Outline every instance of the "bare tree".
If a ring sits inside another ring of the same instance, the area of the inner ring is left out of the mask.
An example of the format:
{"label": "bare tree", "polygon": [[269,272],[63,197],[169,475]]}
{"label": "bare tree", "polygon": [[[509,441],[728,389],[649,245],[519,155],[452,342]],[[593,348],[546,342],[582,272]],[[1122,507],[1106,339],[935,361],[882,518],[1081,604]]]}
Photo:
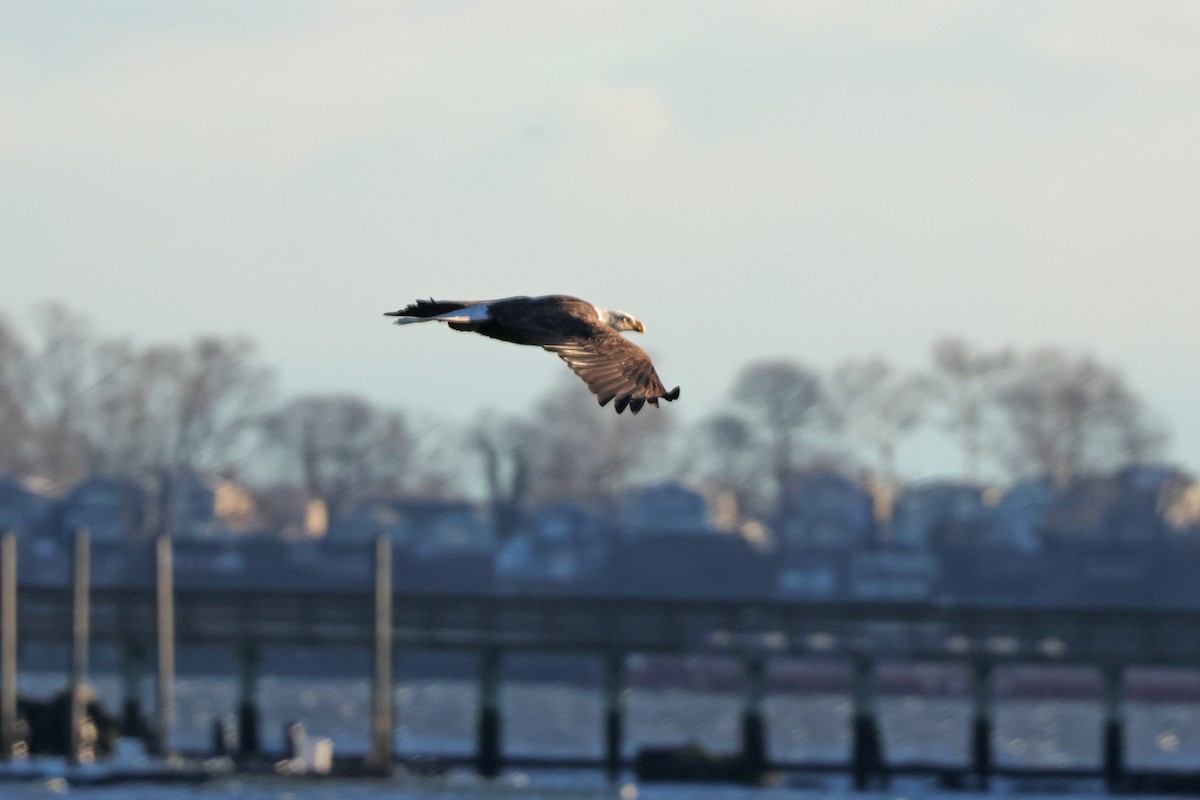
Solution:
{"label": "bare tree", "polygon": [[39,346],[31,360],[31,414],[33,425],[33,443],[36,468],[51,479],[66,483],[74,482],[87,474],[89,458],[89,444],[82,426],[87,392],[94,387],[96,380],[95,343],[88,323],[83,317],[58,304],[51,304],[38,309],[37,324],[40,335]]}
{"label": "bare tree", "polygon": [[471,445],[478,453],[482,461],[483,474],[493,527],[499,539],[504,542],[515,535],[519,528],[529,491],[533,455],[532,450],[536,428],[530,423],[514,417],[502,417],[487,413],[471,431]]}
{"label": "bare tree", "polygon": [[152,453],[153,445],[149,430],[151,413],[139,369],[139,355],[128,343],[104,342],[97,347],[96,358],[100,372],[111,377],[94,387],[88,399],[84,425],[90,445],[89,470],[103,474],[139,475],[159,462]]}
{"label": "bare tree", "polygon": [[766,499],[761,489],[771,473],[762,462],[763,443],[753,425],[744,418],[729,412],[721,412],[707,418],[698,425],[689,440],[685,455],[684,474],[697,478],[731,494],[736,502],[738,517],[744,517],[754,509],[762,510]]}
{"label": "bare tree", "polygon": [[531,423],[531,461],[530,496],[536,502],[571,500],[612,508],[623,490],[640,472],[665,474],[669,469],[666,452],[671,416],[651,408],[636,416],[615,414],[609,409],[602,409],[568,377],[540,402]]}
{"label": "bare tree", "polygon": [[256,363],[253,344],[245,338],[222,338],[208,336],[199,338],[187,352],[181,375],[181,391],[178,407],[175,461],[182,465],[215,469],[229,464],[238,444],[246,440],[259,420],[272,384],[271,370]]}
{"label": "bare tree", "polygon": [[20,471],[26,467],[29,430],[28,408],[29,378],[29,358],[25,345],[5,318],[0,317],[0,474]]}
{"label": "bare tree", "polygon": [[914,429],[926,415],[930,389],[928,380],[919,375],[898,371],[880,356],[863,360],[847,361],[835,368],[830,383],[830,413],[836,425],[846,431],[856,443],[872,452],[877,460],[879,472],[885,481],[893,483],[897,480],[896,465],[896,451],[899,440]]}
{"label": "bare tree", "polygon": [[354,493],[372,491],[394,494],[402,493],[413,456],[413,440],[403,415],[395,411],[381,411],[361,398],[345,395],[311,395],[295,399],[264,418],[263,428],[268,440],[283,457],[287,470],[297,473],[309,497],[322,500],[332,520],[344,511],[343,505]]}
{"label": "bare tree", "polygon": [[1010,465],[1017,474],[1032,472],[1051,477],[1058,485],[1067,485],[1086,471],[1108,470],[1145,460],[1159,452],[1165,436],[1149,419],[1142,403],[1131,391],[1119,373],[1087,356],[1073,357],[1056,349],[1044,348],[1018,360],[1010,382],[998,396],[1011,434],[1008,453]]}
{"label": "bare tree", "polygon": [[790,514],[789,500],[791,483],[800,465],[797,456],[802,435],[817,422],[823,410],[824,392],[819,377],[804,366],[785,360],[754,362],[743,369],[731,394],[736,401],[744,402],[756,416],[768,436],[776,494],[776,514],[780,522]]}
{"label": "bare tree", "polygon": [[945,411],[944,425],[960,437],[964,454],[964,475],[971,482],[979,481],[986,432],[994,420],[998,392],[1006,374],[1013,362],[1013,354],[1006,349],[989,352],[974,350],[959,338],[943,338],[934,343],[932,351],[933,364],[932,395]]}

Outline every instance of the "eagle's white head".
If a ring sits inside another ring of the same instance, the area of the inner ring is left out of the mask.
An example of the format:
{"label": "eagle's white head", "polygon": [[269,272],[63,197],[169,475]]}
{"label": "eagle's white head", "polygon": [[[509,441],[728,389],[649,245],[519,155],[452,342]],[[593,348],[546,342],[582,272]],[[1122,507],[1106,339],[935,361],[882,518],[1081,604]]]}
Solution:
{"label": "eagle's white head", "polygon": [[645,326],[640,320],[625,312],[617,310],[601,309],[598,308],[600,318],[610,327],[619,332],[630,331],[645,332]]}

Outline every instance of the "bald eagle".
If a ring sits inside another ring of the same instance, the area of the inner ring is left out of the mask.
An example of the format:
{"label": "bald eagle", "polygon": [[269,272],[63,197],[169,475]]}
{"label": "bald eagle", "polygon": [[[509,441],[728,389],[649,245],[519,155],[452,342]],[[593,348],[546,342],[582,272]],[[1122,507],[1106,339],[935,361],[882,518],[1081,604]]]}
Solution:
{"label": "bald eagle", "polygon": [[533,297],[522,296],[484,301],[451,301],[419,300],[397,311],[384,313],[397,318],[395,325],[437,321],[446,323],[455,330],[476,332],[489,337],[518,344],[539,346],[558,355],[587,385],[603,407],[612,400],[618,414],[629,408],[634,415],[647,403],[657,407],[659,399],[673,402],[679,395],[679,386],[667,392],[647,353],[621,335],[622,331],[646,331],[643,323],[625,312],[605,309],[578,298],[563,294]]}

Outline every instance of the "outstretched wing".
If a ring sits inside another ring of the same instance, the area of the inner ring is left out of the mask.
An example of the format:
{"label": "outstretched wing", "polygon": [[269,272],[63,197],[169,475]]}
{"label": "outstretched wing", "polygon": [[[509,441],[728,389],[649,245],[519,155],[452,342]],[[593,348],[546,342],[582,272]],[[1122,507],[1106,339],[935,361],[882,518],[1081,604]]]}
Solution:
{"label": "outstretched wing", "polygon": [[542,345],[545,349],[558,355],[587,385],[596,396],[601,407],[612,401],[619,414],[627,407],[636,415],[647,402],[657,407],[659,398],[671,401],[679,396],[679,387],[668,392],[659,378],[647,353],[635,344],[606,326],[594,325],[591,337],[571,337],[560,342]]}

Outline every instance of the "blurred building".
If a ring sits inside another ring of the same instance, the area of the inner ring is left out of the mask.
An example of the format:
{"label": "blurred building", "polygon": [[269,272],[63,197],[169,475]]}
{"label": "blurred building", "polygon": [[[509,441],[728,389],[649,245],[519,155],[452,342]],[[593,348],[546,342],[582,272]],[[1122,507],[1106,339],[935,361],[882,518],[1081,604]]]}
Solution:
{"label": "blurred building", "polygon": [[832,599],[847,596],[851,561],[855,554],[874,546],[876,540],[875,499],[870,491],[837,472],[822,469],[802,475],[790,486],[786,517],[778,521],[775,534],[777,571],[776,588],[780,596],[813,599]]}
{"label": "blurred building", "polygon": [[586,588],[599,582],[609,555],[609,546],[612,540],[612,526],[575,503],[561,502],[534,511],[526,515],[525,522],[515,535],[501,545],[495,558],[495,571],[498,588],[509,591],[562,591]]}
{"label": "blurred building", "polygon": [[444,503],[441,511],[418,521],[412,521],[409,537],[413,553],[420,559],[453,554],[459,555],[468,554],[490,557],[495,548],[496,540],[492,528],[472,504],[464,502]]}
{"label": "blurred building", "polygon": [[628,490],[621,498],[621,514],[625,529],[635,535],[651,532],[708,533],[716,532],[710,513],[709,502],[704,494],[679,482],[672,481]]}
{"label": "blurred building", "polygon": [[60,500],[54,493],[48,481],[33,477],[20,478],[16,476],[0,477],[0,533],[12,532],[22,539],[51,535],[60,506]]}
{"label": "blurred building", "polygon": [[777,574],[775,561],[741,537],[717,534],[703,535],[681,531],[661,531],[621,537],[614,542],[604,589],[606,593],[643,597],[736,598],[774,597]]}
{"label": "blurred building", "polygon": [[905,488],[896,501],[887,540],[895,546],[912,551],[922,551],[955,545],[965,538],[978,538],[986,528],[991,517],[981,488],[971,484],[938,481]]}
{"label": "blurred building", "polygon": [[854,553],[850,558],[847,585],[848,594],[855,599],[877,600],[915,601],[929,599],[937,593],[940,587],[940,571],[938,562],[934,555],[927,551],[905,550],[890,548]]}
{"label": "blurred building", "polygon": [[226,479],[196,470],[180,468],[164,471],[162,478],[162,490],[165,494],[165,531],[175,538],[210,539],[242,534],[254,531],[258,523],[257,506],[253,495],[248,489]]}
{"label": "blurred building", "polygon": [[82,527],[89,531],[91,540],[98,542],[134,541],[143,537],[147,499],[146,492],[136,483],[127,479],[111,477],[91,477],[72,487],[62,502],[62,535],[68,538]]}
{"label": "blurred building", "polygon": [[1005,491],[992,509],[988,538],[990,543],[998,547],[1008,547],[1024,553],[1036,553],[1044,547],[1044,535],[1055,493],[1051,482],[1047,479],[1035,479],[1018,483]]}
{"label": "blurred building", "polygon": [[801,476],[789,489],[788,516],[780,521],[777,536],[778,544],[785,550],[833,549],[837,550],[856,549],[869,546],[875,539],[875,499],[870,491],[836,472],[821,471]]}

